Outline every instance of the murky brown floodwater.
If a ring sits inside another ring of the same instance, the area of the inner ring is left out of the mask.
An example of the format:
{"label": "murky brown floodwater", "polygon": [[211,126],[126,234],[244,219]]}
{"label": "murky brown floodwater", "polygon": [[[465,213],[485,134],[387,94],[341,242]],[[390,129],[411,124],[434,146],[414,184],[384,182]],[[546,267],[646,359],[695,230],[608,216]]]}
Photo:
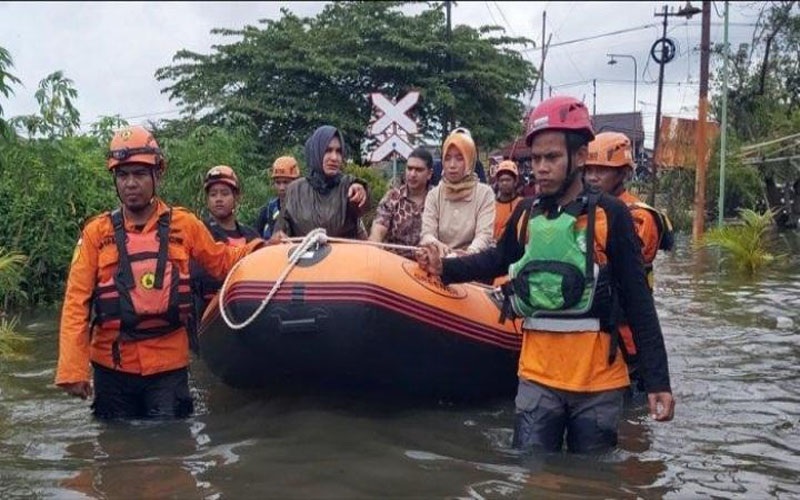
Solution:
{"label": "murky brown floodwater", "polygon": [[[667,425],[651,423],[642,410],[629,411],[621,430],[619,451],[599,458],[567,456],[520,458],[510,450],[513,401],[503,401],[470,408],[443,406],[412,409],[399,405],[333,400],[322,396],[278,399],[236,391],[218,383],[199,361],[192,368],[199,406],[197,416],[182,422],[101,424],[90,418],[87,403],[67,398],[51,386],[56,356],[56,319],[53,314],[25,319],[25,333],[33,337],[31,360],[0,364],[0,498],[21,497],[94,498],[349,498],[384,497],[469,498],[655,498],[659,497],[782,498],[800,497],[800,259],[791,256],[753,283],[719,271],[713,254],[691,258],[684,243],[675,255],[660,256],[657,301],[668,348],[678,407],[675,421]],[[800,247],[795,237],[785,237],[794,256]]]}

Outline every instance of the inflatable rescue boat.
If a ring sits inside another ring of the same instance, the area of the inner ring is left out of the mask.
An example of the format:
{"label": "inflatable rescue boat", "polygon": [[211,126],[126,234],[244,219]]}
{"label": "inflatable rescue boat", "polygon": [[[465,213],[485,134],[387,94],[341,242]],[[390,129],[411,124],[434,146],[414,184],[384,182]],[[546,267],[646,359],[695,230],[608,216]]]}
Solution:
{"label": "inflatable rescue boat", "polygon": [[[200,354],[213,373],[229,385],[278,391],[289,390],[316,393],[320,391],[370,392],[458,400],[513,396],[517,384],[516,371],[521,340],[519,325],[510,320],[499,323],[500,306],[489,287],[477,284],[457,284],[446,286],[420,269],[415,262],[382,249],[363,244],[330,242],[299,249],[297,244],[282,244],[262,248],[242,260],[231,272],[221,292],[209,305],[198,328]],[[225,318],[220,310],[220,294],[224,306]],[[262,302],[273,292],[265,306]],[[290,255],[297,262],[291,266]]]}

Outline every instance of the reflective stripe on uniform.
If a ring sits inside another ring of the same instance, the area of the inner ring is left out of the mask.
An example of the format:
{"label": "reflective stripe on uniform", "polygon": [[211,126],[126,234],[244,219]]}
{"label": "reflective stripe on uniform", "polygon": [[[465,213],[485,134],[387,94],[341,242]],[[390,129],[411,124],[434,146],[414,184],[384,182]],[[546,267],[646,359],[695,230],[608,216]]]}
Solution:
{"label": "reflective stripe on uniform", "polygon": [[600,331],[600,320],[597,318],[580,318],[574,319],[554,318],[532,317],[526,317],[523,322],[523,329],[528,330],[548,332],[577,332]]}

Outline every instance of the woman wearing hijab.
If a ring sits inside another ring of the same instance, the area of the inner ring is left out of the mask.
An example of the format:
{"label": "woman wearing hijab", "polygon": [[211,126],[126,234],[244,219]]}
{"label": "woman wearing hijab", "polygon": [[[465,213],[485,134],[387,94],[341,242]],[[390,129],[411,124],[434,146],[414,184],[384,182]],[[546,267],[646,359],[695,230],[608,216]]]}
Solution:
{"label": "woman wearing hijab", "polygon": [[480,183],[474,171],[477,156],[476,147],[471,137],[467,134],[454,131],[445,141],[443,148],[443,177],[441,182],[429,192],[426,198],[423,215],[420,245],[435,245],[442,256],[452,253],[464,255],[478,252],[487,248],[493,244],[493,227],[495,215],[495,203],[493,190],[488,185]]}
{"label": "woman wearing hijab", "polygon": [[324,228],[329,236],[351,238],[359,238],[359,218],[368,208],[369,198],[365,182],[341,171],[344,162],[345,144],[341,133],[333,126],[325,125],[318,128],[305,144],[305,156],[309,172],[307,176],[291,183],[287,188],[285,204],[276,223],[274,239],[282,236],[297,237],[304,236],[316,228]]}

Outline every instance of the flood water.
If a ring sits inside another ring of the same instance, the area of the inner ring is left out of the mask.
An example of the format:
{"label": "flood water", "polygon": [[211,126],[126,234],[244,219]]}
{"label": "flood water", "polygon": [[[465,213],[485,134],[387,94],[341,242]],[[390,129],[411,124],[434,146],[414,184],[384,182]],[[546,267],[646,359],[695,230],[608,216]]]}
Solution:
{"label": "flood water", "polygon": [[89,403],[69,398],[52,386],[57,349],[57,316],[52,313],[23,318],[23,332],[31,338],[31,359],[0,364],[0,497],[111,498],[601,498],[800,498],[800,263],[797,238],[784,235],[788,256],[753,282],[720,270],[714,254],[691,255],[684,240],[676,253],[659,257],[656,297],[670,359],[673,386],[678,405],[673,423],[652,423],[642,409],[629,410],[621,427],[619,450],[600,457],[554,456],[520,457],[510,449],[513,420],[513,401],[500,401],[469,407],[442,404],[419,408],[392,402],[339,400],[321,394],[278,398],[234,390],[219,383],[200,361],[193,363],[192,374],[198,412],[193,418],[178,422],[99,423],[90,417]]}

